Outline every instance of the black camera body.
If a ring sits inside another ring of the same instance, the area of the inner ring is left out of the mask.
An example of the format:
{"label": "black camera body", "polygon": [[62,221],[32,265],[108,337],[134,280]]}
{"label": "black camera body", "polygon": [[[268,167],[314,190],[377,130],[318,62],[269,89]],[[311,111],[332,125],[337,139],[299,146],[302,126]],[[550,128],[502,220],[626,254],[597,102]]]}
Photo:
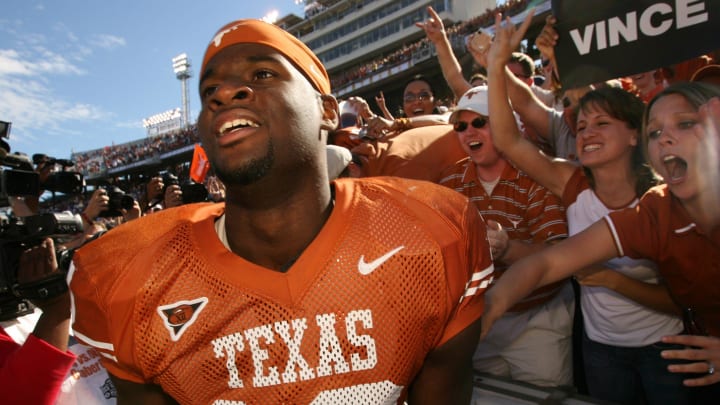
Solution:
{"label": "black camera body", "polygon": [[163,176],[163,182],[164,186],[162,194],[163,198],[168,187],[172,185],[180,185],[182,196],[182,203],[187,204],[208,201],[208,196],[209,194],[207,188],[201,183],[196,183],[190,180],[189,180],[181,185],[177,176],[170,173],[165,173]]}
{"label": "black camera body", "polygon": [[66,291],[65,274],[70,263],[68,255],[63,252],[56,252],[58,264],[62,271],[53,276],[30,283],[20,284],[17,280],[20,256],[23,251],[42,242],[46,238],[57,238],[65,236],[70,236],[83,232],[82,218],[78,214],[64,213],[55,213],[20,217],[4,218],[0,223],[0,302],[5,302],[7,297],[11,295],[21,299],[34,299],[51,298]]}
{"label": "black camera body", "polygon": [[[28,300],[52,298],[67,291],[67,285],[65,279],[72,255],[72,251],[55,251],[61,272],[29,283],[19,283],[18,274],[20,258],[23,251],[40,243],[47,238],[58,238],[84,232],[81,216],[68,213],[42,214],[23,217],[9,217],[0,213],[0,320],[7,320],[33,312],[32,305]],[[84,185],[82,174],[65,171],[66,167],[72,166],[74,162],[43,157],[43,163],[63,166],[63,172],[50,172],[44,184],[40,183],[40,175],[34,170],[33,163],[26,155],[16,153],[10,154],[10,145],[5,141],[9,136],[11,123],[0,120],[0,149],[2,158],[0,158],[0,207],[10,207],[9,197],[39,197],[43,190],[62,192],[68,194],[80,194]]]}
{"label": "black camera body", "polygon": [[66,194],[78,194],[82,193],[85,183],[81,173],[69,171],[52,172],[41,186],[45,190],[53,192],[58,192]]}
{"label": "black camera body", "polygon": [[39,176],[33,169],[32,163],[27,156],[16,154],[7,154],[0,162],[0,202],[0,206],[10,206],[8,197],[39,196],[41,190]]}
{"label": "black camera body", "polygon": [[105,191],[109,199],[107,209],[100,212],[99,217],[116,217],[124,215],[121,210],[129,210],[133,208],[135,199],[130,195],[126,194],[123,190],[118,187],[110,185],[101,186]]}
{"label": "black camera body", "polygon": [[201,183],[197,183],[190,181],[181,186],[183,204],[187,204],[200,202],[204,202],[208,201],[209,194],[207,188]]}
{"label": "black camera body", "polygon": [[82,193],[85,185],[84,179],[81,173],[67,170],[68,167],[74,166],[74,162],[66,159],[59,159],[47,156],[43,154],[34,154],[32,157],[33,163],[41,167],[55,166],[58,165],[62,167],[62,171],[52,171],[41,185],[41,189],[53,192],[58,192],[66,194],[78,194]]}

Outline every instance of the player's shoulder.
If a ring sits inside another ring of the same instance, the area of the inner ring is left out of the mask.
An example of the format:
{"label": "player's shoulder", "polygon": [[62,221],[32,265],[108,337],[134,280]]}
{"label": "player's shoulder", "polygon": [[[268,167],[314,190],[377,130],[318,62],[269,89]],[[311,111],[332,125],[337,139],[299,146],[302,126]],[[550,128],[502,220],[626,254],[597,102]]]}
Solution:
{"label": "player's shoulder", "polygon": [[469,200],[463,195],[447,187],[426,181],[386,176],[355,179],[341,179],[336,182],[336,192],[341,193],[352,194],[354,200],[358,201],[362,200],[376,206],[387,208],[393,206],[407,215],[422,218],[427,218],[431,216],[440,216],[448,219],[452,218],[452,222],[462,221],[470,206]]}
{"label": "player's shoulder", "polygon": [[347,180],[343,179],[345,183],[353,183],[350,187],[357,192],[370,197],[373,192],[384,198],[392,198],[411,199],[426,203],[433,204],[446,200],[448,203],[463,206],[468,203],[467,198],[461,194],[447,187],[427,181],[388,176],[379,176]]}
{"label": "player's shoulder", "polygon": [[160,238],[164,235],[186,225],[190,225],[219,216],[224,210],[224,203],[199,203],[185,205],[175,208],[160,211],[120,225],[107,232],[93,241],[80,248],[76,254],[88,258],[95,256],[100,258],[114,257],[113,252],[117,250],[119,257],[126,257],[137,248],[147,246]]}

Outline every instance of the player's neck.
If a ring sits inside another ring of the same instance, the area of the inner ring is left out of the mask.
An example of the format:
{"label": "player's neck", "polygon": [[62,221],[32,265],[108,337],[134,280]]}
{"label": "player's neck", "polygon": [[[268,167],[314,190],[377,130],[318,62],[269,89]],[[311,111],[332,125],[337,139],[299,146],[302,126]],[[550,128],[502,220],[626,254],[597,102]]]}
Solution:
{"label": "player's neck", "polygon": [[275,207],[270,207],[264,210],[250,210],[231,204],[226,205],[226,236],[231,251],[247,260],[264,267],[280,271],[287,271],[307,247],[313,241],[328,219],[333,209],[333,198],[328,187],[328,191],[325,198],[316,196],[307,200],[300,196],[288,199],[288,203]]}

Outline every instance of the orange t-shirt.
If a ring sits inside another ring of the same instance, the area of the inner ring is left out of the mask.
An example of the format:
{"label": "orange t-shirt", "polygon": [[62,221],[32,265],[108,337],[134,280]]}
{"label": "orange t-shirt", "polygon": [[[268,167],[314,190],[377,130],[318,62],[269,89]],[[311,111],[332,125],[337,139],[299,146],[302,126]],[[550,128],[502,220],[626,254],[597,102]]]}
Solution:
{"label": "orange t-shirt", "polygon": [[680,202],[671,193],[666,185],[661,185],[648,190],[636,207],[610,213],[605,219],[615,240],[619,255],[646,258],[656,262],[659,270],[676,302],[681,306],[695,309],[698,319],[712,336],[720,336],[720,228],[709,234],[698,229]]}
{"label": "orange t-shirt", "polygon": [[439,181],[442,170],[467,156],[460,145],[451,125],[433,125],[411,129],[379,140],[361,143],[353,148],[352,152],[365,156],[368,161],[365,168],[366,176],[393,176],[435,182]]}
{"label": "orange t-shirt", "polygon": [[77,338],[101,351],[108,372],[132,382],[156,384],[181,403],[212,403],[219,400],[259,403],[357,403],[357,398],[374,403],[401,402],[429,352],[448,341],[481,316],[484,291],[494,275],[482,219],[468,200],[453,191],[433,184],[396,178],[342,179],[335,182],[335,207],[322,230],[285,274],[261,267],[228,251],[218,239],[213,222],[224,212],[224,204],[194,204],[168,210],[119,226],[76,252],[69,276],[74,305],[73,326]]}

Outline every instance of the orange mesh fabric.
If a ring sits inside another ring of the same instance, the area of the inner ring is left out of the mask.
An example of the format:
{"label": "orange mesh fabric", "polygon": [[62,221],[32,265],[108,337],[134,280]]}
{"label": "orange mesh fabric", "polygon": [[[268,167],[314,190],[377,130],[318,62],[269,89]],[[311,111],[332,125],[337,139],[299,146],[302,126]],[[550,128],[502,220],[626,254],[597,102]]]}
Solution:
{"label": "orange mesh fabric", "polygon": [[259,267],[225,250],[215,234],[214,219],[222,213],[223,205],[193,205],[165,211],[119,227],[78,251],[70,277],[74,303],[74,327],[80,339],[105,353],[104,365],[117,377],[137,382],[159,384],[180,403],[212,403],[217,400],[242,401],[248,404],[359,403],[401,402],[428,352],[448,341],[482,314],[483,291],[492,278],[492,265],[480,216],[465,198],[451,190],[428,183],[389,178],[336,181],[336,207],[322,231],[285,274]]}

